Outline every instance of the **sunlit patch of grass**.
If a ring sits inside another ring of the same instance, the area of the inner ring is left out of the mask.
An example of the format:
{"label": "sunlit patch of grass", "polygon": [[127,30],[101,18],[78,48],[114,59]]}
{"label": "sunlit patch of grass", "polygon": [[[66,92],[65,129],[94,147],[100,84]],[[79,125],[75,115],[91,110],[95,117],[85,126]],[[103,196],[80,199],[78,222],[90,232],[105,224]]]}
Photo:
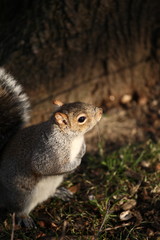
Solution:
{"label": "sunlit patch of grass", "polygon": [[[156,239],[160,234],[160,173],[158,165],[160,161],[160,145],[149,141],[147,143],[138,145],[129,145],[109,154],[105,154],[105,149],[101,149],[96,155],[87,155],[83,161],[81,167],[74,173],[67,178],[63,185],[69,189],[74,189],[74,197],[69,202],[65,202],[56,198],[49,200],[45,203],[38,206],[32,214],[36,223],[38,228],[33,230],[24,230],[20,229],[15,231],[15,239],[22,239],[26,240],[33,239],[49,239],[50,236],[53,239],[84,239],[93,240],[97,239],[114,240],[135,240]],[[137,203],[131,210],[133,217],[125,221],[120,220],[120,213],[124,211],[123,204],[130,199],[134,199]],[[11,219],[9,216],[6,223],[0,225],[0,239],[10,239],[11,229]]]}

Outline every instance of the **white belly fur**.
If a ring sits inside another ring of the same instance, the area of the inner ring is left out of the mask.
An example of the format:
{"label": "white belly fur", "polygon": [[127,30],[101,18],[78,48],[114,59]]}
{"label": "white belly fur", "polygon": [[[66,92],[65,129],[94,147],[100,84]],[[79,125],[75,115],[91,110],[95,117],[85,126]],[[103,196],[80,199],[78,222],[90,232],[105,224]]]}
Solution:
{"label": "white belly fur", "polygon": [[70,161],[74,161],[76,157],[80,151],[81,148],[84,141],[84,137],[83,136],[79,136],[75,138],[72,142],[70,152]]}
{"label": "white belly fur", "polygon": [[57,187],[59,186],[63,179],[63,176],[48,176],[39,181],[35,187],[34,188],[30,196],[26,202],[25,206],[24,213],[28,215],[31,210],[38,204],[46,200],[51,196],[53,196],[55,192]]}

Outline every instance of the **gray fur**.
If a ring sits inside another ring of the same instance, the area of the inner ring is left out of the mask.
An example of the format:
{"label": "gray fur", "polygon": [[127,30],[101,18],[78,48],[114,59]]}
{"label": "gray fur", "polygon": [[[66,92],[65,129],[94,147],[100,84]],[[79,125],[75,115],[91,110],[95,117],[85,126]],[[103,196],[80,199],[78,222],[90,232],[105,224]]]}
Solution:
{"label": "gray fur", "polygon": [[[2,109],[8,105],[11,109],[7,116],[7,111],[4,112],[5,118],[0,119],[0,126],[3,130],[3,124],[2,120],[6,120],[10,127],[7,129],[4,122],[4,126],[8,132],[11,127],[11,133],[6,132],[7,137],[12,135],[1,152],[0,157],[0,191],[1,195],[0,200],[0,206],[6,208],[11,212],[16,212],[16,215],[22,217],[27,216],[37,204],[45,200],[49,197],[53,195],[63,179],[63,175],[64,175],[74,170],[80,165],[82,157],[85,154],[86,148],[84,140],[84,134],[92,128],[101,118],[101,109],[95,107],[91,105],[83,103],[77,103],[65,104],[57,109],[48,121],[25,128],[19,128],[28,118],[28,101],[26,95],[22,91],[21,87],[10,75],[6,75],[4,71],[0,69],[0,83],[1,89],[0,96],[5,101]],[[85,116],[85,120],[84,124],[77,121],[81,115]],[[3,85],[2,77],[6,81]],[[14,120],[17,113],[18,119]]]}
{"label": "gray fur", "polygon": [[[0,176],[0,191],[2,194],[3,198],[0,198],[0,206],[6,206],[9,210],[17,212],[22,212],[25,205],[26,200],[31,193],[35,185],[43,178],[49,176],[65,174],[72,171],[81,164],[81,159],[85,153],[84,149],[85,147],[83,146],[82,150],[77,157],[74,162],[70,163],[70,150],[69,148],[71,139],[69,135],[62,132],[56,124],[53,124],[51,120],[34,126],[23,129],[16,134],[8,144],[1,157]],[[16,153],[16,149],[18,150]]]}

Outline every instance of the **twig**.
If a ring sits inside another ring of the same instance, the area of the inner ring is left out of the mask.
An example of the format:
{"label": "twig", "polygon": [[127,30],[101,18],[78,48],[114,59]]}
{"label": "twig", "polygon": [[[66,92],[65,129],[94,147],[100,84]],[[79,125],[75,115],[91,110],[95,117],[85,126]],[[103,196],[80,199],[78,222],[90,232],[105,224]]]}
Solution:
{"label": "twig", "polygon": [[14,240],[14,236],[15,226],[15,213],[13,213],[12,216],[12,229],[11,236],[11,240]]}
{"label": "twig", "polygon": [[45,209],[46,213],[50,216],[53,221],[55,219],[52,214],[49,213],[46,207]]}
{"label": "twig", "polygon": [[62,234],[59,240],[63,240],[65,236],[66,229],[67,225],[67,221],[65,220],[63,224]]}
{"label": "twig", "polygon": [[132,225],[131,224],[131,222],[127,222],[129,223],[124,223],[121,225],[120,225],[113,227],[109,227],[104,230],[106,231],[114,230],[128,226]]}
{"label": "twig", "polygon": [[111,211],[110,210],[110,202],[108,201],[106,205],[106,211],[103,221],[97,234],[94,240],[96,240],[101,232],[103,227],[105,223],[108,218],[109,215]]}

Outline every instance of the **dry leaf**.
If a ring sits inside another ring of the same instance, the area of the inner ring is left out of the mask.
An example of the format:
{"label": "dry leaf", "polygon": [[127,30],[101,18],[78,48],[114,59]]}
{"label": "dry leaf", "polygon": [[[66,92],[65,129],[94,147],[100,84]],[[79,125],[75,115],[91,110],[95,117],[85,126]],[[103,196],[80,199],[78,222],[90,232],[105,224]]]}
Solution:
{"label": "dry leaf", "polygon": [[152,164],[148,161],[143,160],[141,163],[141,166],[145,168],[149,168],[151,165]]}
{"label": "dry leaf", "polygon": [[133,215],[130,210],[125,211],[121,212],[120,216],[119,216],[121,221],[126,221],[132,218],[133,216]]}
{"label": "dry leaf", "polygon": [[36,239],[46,236],[47,235],[41,232],[36,236]]}
{"label": "dry leaf", "polygon": [[74,185],[68,189],[70,191],[74,194],[78,192],[80,189],[80,183],[76,185]]}
{"label": "dry leaf", "polygon": [[41,226],[39,227],[45,227],[45,225],[46,225],[44,221],[41,220],[41,221],[36,222]]}
{"label": "dry leaf", "polygon": [[57,228],[57,225],[53,222],[51,222],[51,226],[55,228]]}
{"label": "dry leaf", "polygon": [[125,202],[122,206],[123,211],[124,210],[128,210],[133,209],[136,205],[137,203],[135,199],[128,199],[127,202]]}
{"label": "dry leaf", "polygon": [[138,211],[132,211],[132,213],[134,216],[135,218],[136,216],[136,224],[137,226],[141,224],[143,219],[142,218],[141,213]]}
{"label": "dry leaf", "polygon": [[160,170],[160,163],[157,163],[155,167],[155,169],[158,173]]}
{"label": "dry leaf", "polygon": [[120,100],[122,104],[126,104],[130,102],[132,100],[132,96],[130,94],[126,94],[122,96],[121,100]]}

